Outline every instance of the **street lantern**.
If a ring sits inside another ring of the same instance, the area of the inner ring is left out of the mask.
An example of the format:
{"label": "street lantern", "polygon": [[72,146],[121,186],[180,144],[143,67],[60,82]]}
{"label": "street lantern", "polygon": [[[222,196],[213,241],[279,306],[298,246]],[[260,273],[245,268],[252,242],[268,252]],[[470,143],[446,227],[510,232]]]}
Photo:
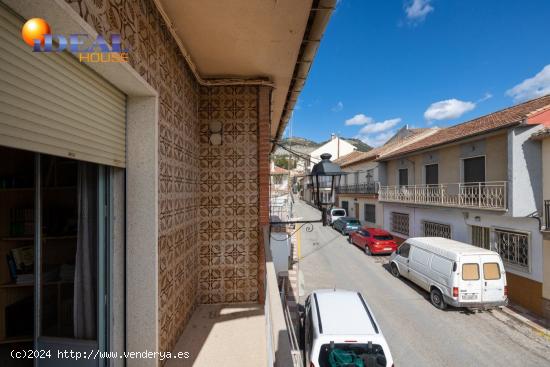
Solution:
{"label": "street lantern", "polygon": [[321,154],[321,161],[314,165],[309,176],[313,191],[313,199],[315,204],[322,212],[322,219],[323,225],[326,225],[326,213],[336,202],[336,192],[339,186],[341,176],[344,174],[338,165],[330,161],[331,154],[327,153]]}

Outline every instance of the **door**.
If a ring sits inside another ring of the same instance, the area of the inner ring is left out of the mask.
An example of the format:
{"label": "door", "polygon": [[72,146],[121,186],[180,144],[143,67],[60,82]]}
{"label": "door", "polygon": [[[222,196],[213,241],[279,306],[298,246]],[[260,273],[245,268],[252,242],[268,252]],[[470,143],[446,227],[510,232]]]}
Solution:
{"label": "door", "polygon": [[346,211],[346,214],[344,215],[348,215],[349,213],[349,205],[348,201],[342,201],[341,204],[342,204],[342,208]]}
{"label": "door", "polygon": [[[108,213],[106,168],[97,164],[37,154],[37,165],[39,205],[36,212],[41,213],[38,224],[35,257],[36,270],[35,337],[36,350],[51,350],[51,358],[36,360],[37,366],[75,366],[75,361],[64,352],[85,353],[106,351],[106,310],[108,297],[106,289],[106,255],[105,248],[108,218]],[[100,358],[78,360],[78,366],[99,366]]]}
{"label": "door", "polygon": [[462,258],[460,267],[459,294],[459,301],[463,303],[479,303],[481,300],[481,277],[480,260],[478,256],[467,256]]}
{"label": "door", "polygon": [[429,165],[425,165],[425,184],[428,185],[437,185],[438,183],[438,164],[433,164]]}
{"label": "door", "polygon": [[464,165],[464,183],[474,183],[485,182],[485,157],[481,156],[483,157],[479,157],[464,159],[463,163]]}
{"label": "door", "polygon": [[408,169],[399,169],[398,174],[399,172],[398,180],[399,178],[399,186],[407,186],[408,184]]}
{"label": "door", "polygon": [[505,283],[504,279],[505,273],[503,272],[499,258],[495,256],[484,256],[482,259],[482,273],[483,277],[482,282],[482,302],[500,302],[504,300],[504,289]]}
{"label": "door", "polygon": [[410,244],[406,242],[405,242],[397,249],[396,254],[395,260],[398,264],[398,267],[401,275],[407,278],[409,278],[409,256],[411,248]]}
{"label": "door", "polygon": [[359,203],[355,203],[354,206],[355,213],[353,214],[355,214],[355,218],[359,220],[360,218],[360,216]]}

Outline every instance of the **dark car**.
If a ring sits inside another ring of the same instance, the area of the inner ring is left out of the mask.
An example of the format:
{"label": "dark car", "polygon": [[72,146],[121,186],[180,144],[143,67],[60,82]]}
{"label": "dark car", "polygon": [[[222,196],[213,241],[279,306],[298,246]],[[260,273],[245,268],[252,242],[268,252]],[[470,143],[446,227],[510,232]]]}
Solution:
{"label": "dark car", "polygon": [[334,222],[333,227],[334,229],[338,231],[344,235],[348,235],[352,232],[356,231],[360,228],[361,224],[359,220],[353,217],[341,217]]}

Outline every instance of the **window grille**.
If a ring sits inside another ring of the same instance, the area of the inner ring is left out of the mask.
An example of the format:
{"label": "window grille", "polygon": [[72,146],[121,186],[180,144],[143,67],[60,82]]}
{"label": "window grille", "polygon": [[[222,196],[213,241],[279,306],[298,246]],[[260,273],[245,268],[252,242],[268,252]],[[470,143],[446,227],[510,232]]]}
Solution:
{"label": "window grille", "polygon": [[490,231],[488,227],[472,226],[471,225],[472,231],[472,245],[482,248],[489,249],[490,251]]}
{"label": "window grille", "polygon": [[529,235],[525,233],[521,233],[497,229],[495,230],[496,244],[496,248],[504,262],[528,269],[529,267]]}
{"label": "window grille", "polygon": [[365,221],[368,222],[372,223],[376,223],[376,213],[375,215],[376,210],[376,206],[372,204],[364,204],[364,208],[365,212],[364,213],[365,217]]}
{"label": "window grille", "polygon": [[424,221],[423,223],[424,231],[424,236],[429,237],[441,237],[450,239],[451,237],[451,226],[446,224],[435,223],[435,222]]}
{"label": "window grille", "polygon": [[393,212],[391,214],[391,230],[394,232],[406,235],[408,236],[409,232],[409,216],[408,214]]}

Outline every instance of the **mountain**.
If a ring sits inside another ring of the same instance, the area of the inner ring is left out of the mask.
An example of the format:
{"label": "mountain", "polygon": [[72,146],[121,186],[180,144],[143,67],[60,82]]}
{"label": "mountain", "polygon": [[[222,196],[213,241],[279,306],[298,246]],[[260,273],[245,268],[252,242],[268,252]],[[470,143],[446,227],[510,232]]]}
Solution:
{"label": "mountain", "polygon": [[[329,140],[324,141],[319,143],[305,138],[297,137],[290,138],[285,138],[281,140],[280,144],[286,148],[290,149],[295,152],[302,154],[307,155],[314,150],[328,142]],[[373,148],[358,139],[352,138],[340,138],[343,140],[355,146],[357,150],[363,152],[367,152]],[[275,150],[274,155],[289,155],[288,151],[278,146]]]}

